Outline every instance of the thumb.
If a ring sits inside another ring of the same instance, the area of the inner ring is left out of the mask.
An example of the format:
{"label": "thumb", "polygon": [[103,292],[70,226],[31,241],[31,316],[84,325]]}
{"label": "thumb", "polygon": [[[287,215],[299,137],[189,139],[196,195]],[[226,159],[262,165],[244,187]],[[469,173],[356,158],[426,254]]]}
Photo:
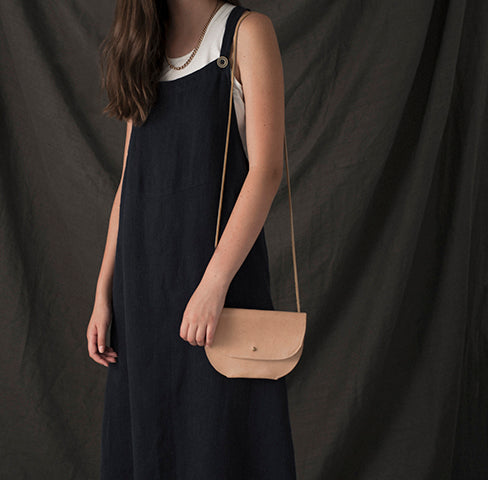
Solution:
{"label": "thumb", "polygon": [[106,333],[106,329],[102,327],[100,328],[99,326],[98,336],[97,334],[98,349],[100,353],[103,353],[105,349]]}

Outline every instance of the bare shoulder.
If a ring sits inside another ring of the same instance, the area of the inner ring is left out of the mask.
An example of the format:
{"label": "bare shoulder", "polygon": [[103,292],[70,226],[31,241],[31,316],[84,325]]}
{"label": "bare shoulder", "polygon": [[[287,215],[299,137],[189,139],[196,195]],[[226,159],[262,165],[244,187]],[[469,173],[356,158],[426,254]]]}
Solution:
{"label": "bare shoulder", "polygon": [[259,66],[265,67],[262,62],[267,62],[274,69],[281,62],[280,51],[277,37],[274,26],[271,19],[265,14],[257,11],[251,11],[243,14],[245,16],[240,23],[237,35],[237,44],[236,77],[242,84],[241,77],[245,76],[244,69],[253,70],[253,63],[255,68]]}
{"label": "bare shoulder", "polygon": [[242,49],[257,48],[255,47],[265,48],[272,46],[277,40],[274,26],[270,18],[261,12],[253,11],[242,14],[246,17],[241,21],[238,32],[238,47],[242,47]]}
{"label": "bare shoulder", "polygon": [[271,19],[265,14],[257,11],[251,10],[252,11],[247,11],[242,14],[243,18],[244,17],[241,23],[241,28],[244,28],[244,24],[246,29],[270,29],[274,30],[274,28]]}

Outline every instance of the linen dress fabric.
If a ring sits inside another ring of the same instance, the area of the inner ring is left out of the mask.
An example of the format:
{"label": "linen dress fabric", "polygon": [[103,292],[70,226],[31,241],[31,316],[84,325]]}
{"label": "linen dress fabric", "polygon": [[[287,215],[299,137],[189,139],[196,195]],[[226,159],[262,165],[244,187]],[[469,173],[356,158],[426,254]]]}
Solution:
{"label": "linen dress fabric", "polygon": [[[285,377],[278,379],[227,378],[215,370],[208,361],[203,347],[193,346],[179,336],[183,312],[199,282],[213,253],[229,105],[231,65],[221,68],[215,59],[199,69],[175,80],[159,82],[157,99],[145,123],[132,129],[122,187],[112,298],[113,316],[109,339],[118,356],[117,363],[109,363],[106,383],[101,442],[101,480],[128,480],[189,479],[209,480],[296,479],[296,474]],[[274,309],[270,293],[267,247],[263,228],[251,250],[230,284],[225,301],[227,307]],[[226,176],[219,234],[223,232],[249,168],[233,109],[231,121]],[[223,34],[220,54],[228,58],[237,21],[247,9],[236,5],[229,13]]]}

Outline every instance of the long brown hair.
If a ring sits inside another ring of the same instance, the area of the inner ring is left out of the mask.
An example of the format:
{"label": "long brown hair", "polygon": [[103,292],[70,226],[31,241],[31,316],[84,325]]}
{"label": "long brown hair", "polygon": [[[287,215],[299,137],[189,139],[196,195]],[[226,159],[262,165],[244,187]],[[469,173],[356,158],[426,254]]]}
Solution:
{"label": "long brown hair", "polygon": [[[110,102],[103,108],[103,113],[121,120],[132,120],[134,125],[140,125],[145,121],[156,98],[158,84],[162,69],[166,43],[164,26],[169,14],[166,0],[117,0],[115,10],[113,23],[107,35],[100,45],[100,58],[99,63],[101,74],[101,87],[106,90]],[[239,0],[225,0],[229,3],[240,5]]]}

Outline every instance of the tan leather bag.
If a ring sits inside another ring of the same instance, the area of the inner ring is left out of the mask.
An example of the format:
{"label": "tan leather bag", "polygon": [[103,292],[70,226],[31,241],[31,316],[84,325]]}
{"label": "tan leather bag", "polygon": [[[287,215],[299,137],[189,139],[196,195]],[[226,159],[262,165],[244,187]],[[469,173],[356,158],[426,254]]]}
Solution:
{"label": "tan leather bag", "polygon": [[[289,203],[292,248],[297,312],[224,307],[219,318],[212,345],[204,347],[208,360],[217,371],[229,378],[236,377],[277,379],[289,373],[297,364],[302,354],[306,325],[306,313],[300,311],[295,247],[289,171],[286,138],[285,134],[284,143]],[[232,59],[230,99],[226,142],[215,242],[217,247],[225,176],[231,114],[233,99],[234,62]],[[247,14],[243,14],[237,23],[234,34],[231,58],[235,58],[236,35],[240,23]]]}

